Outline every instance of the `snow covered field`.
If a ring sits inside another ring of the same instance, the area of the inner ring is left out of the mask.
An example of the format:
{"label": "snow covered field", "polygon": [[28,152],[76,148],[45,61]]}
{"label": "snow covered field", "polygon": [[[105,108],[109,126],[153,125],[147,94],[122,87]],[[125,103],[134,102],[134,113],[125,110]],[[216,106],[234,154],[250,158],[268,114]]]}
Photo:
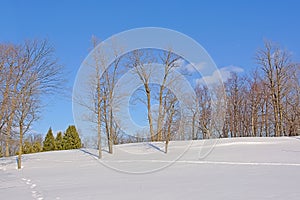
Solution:
{"label": "snow covered field", "polygon": [[300,200],[300,138],[284,138],[242,138],[194,141],[178,141],[170,143],[168,154],[163,153],[163,143],[146,143],[130,144],[115,146],[114,156],[104,153],[104,158],[100,161],[95,158],[97,151],[89,149],[49,152],[27,155],[23,156],[23,170],[16,170],[16,157],[0,158],[0,199],[41,199],[49,200],[64,199],[72,200],[79,199],[165,199],[288,199]]}

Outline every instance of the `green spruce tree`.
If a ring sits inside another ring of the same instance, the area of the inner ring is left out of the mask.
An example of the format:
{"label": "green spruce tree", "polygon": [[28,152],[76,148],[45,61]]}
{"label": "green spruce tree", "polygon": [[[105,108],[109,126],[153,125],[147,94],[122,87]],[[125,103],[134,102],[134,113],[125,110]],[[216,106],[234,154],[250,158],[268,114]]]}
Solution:
{"label": "green spruce tree", "polygon": [[23,155],[24,154],[28,154],[33,153],[33,149],[32,145],[30,141],[26,140],[27,141],[24,141],[22,148]]}
{"label": "green spruce tree", "polygon": [[63,150],[63,139],[62,132],[58,132],[58,133],[55,139],[56,147],[57,150]]}
{"label": "green spruce tree", "polygon": [[56,149],[55,140],[55,139],[53,135],[52,130],[53,129],[49,128],[48,132],[44,140],[43,145],[43,151],[52,151]]}
{"label": "green spruce tree", "polygon": [[82,144],[81,145],[81,140],[75,126],[73,125],[68,127],[64,136],[63,137],[63,149],[67,149],[65,150],[72,149],[76,149],[81,148]]}
{"label": "green spruce tree", "polygon": [[32,145],[32,147],[33,153],[37,153],[42,151],[43,149],[41,143],[39,141],[35,141]]}

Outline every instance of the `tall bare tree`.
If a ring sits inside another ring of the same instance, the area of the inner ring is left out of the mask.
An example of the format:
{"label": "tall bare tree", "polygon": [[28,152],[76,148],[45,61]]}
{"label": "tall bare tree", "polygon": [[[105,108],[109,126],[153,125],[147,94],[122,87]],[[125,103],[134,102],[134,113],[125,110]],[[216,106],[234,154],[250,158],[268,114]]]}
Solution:
{"label": "tall bare tree", "polygon": [[154,129],[152,112],[151,107],[151,97],[152,99],[151,92],[150,80],[152,73],[152,68],[148,65],[150,65],[154,62],[153,57],[149,52],[141,50],[137,50],[133,51],[130,59],[130,63],[128,65],[129,68],[133,69],[134,72],[138,77],[142,83],[146,94],[146,99],[147,99],[146,103],[147,109],[148,122],[150,131],[150,137],[151,141],[155,141],[155,134]]}
{"label": "tall bare tree", "polygon": [[[32,122],[38,120],[38,114],[43,106],[41,99],[42,95],[52,94],[60,90],[64,80],[62,74],[62,66],[58,64],[57,60],[54,55],[53,47],[45,40],[30,40],[18,45],[10,44],[1,45],[1,69],[5,74],[1,74],[6,78],[1,77],[1,92],[4,96],[1,100],[1,134],[4,132],[6,136],[6,151],[5,155],[9,157],[9,146],[12,139],[12,133],[15,133],[17,128],[19,129],[19,157],[22,153],[22,139],[25,132],[30,129]],[[21,167],[21,156],[19,162],[18,166]]]}
{"label": "tall bare tree", "polygon": [[[180,59],[180,56],[176,55],[171,51],[173,50],[170,50],[166,52],[163,52],[161,58],[164,68],[163,80],[162,81],[159,88],[158,101],[158,108],[157,127],[157,131],[156,140],[158,141],[162,141],[162,137],[163,119],[164,118],[163,111],[163,94],[166,87],[168,87],[168,82],[169,84],[176,80],[168,80],[170,74],[174,68],[180,67],[177,61]],[[174,77],[175,79],[177,78],[175,77]]]}
{"label": "tall bare tree", "polygon": [[118,143],[117,142],[117,131],[118,127],[113,118],[113,108],[112,106],[113,98],[123,98],[121,97],[114,97],[113,95],[115,86],[117,82],[118,75],[120,74],[120,66],[122,51],[122,49],[115,44],[112,44],[112,49],[114,56],[115,60],[114,61],[104,72],[102,77],[101,77],[103,89],[103,119],[104,121],[107,138],[108,144],[108,149],[109,153],[113,153],[113,145]]}
{"label": "tall bare tree", "polygon": [[[97,131],[97,139],[98,155],[99,159],[102,158],[102,146],[104,143],[102,139],[105,133],[109,153],[113,153],[113,144],[118,143],[118,132],[119,130],[113,118],[113,111],[112,104],[114,96],[113,97],[114,88],[116,84],[119,73],[119,68],[121,59],[122,49],[115,43],[107,45],[105,50],[102,45],[101,47],[99,39],[94,36],[92,38],[92,44],[93,50],[91,53],[90,57],[84,64],[88,71],[89,76],[87,82],[83,83],[85,86],[84,90],[79,94],[75,94],[75,102],[86,109],[88,112],[83,115],[83,119],[81,119],[92,123],[92,129]],[[109,63],[109,56],[107,51],[112,51],[115,59],[113,63]]]}
{"label": "tall bare tree", "polygon": [[231,135],[234,137],[240,137],[243,132],[241,124],[243,121],[243,115],[242,117],[243,109],[243,102],[245,99],[243,95],[245,93],[244,80],[244,79],[238,76],[237,73],[231,73],[231,77],[225,83],[227,91],[227,105],[230,109],[230,127]]}
{"label": "tall bare tree", "polygon": [[93,130],[96,124],[97,139],[98,157],[100,160],[102,157],[102,129],[103,113],[102,106],[104,93],[103,95],[103,86],[101,82],[102,75],[105,70],[107,63],[107,59],[105,54],[101,48],[96,48],[99,43],[98,39],[93,36],[91,40],[92,40],[92,44],[93,50],[91,55],[91,59],[87,61],[83,64],[88,68],[89,74],[88,81],[82,84],[86,84],[85,90],[86,94],[75,94],[75,102],[80,105],[87,109],[89,113],[83,114],[83,120],[89,121],[89,122],[93,123]]}
{"label": "tall bare tree", "polygon": [[[166,113],[166,119],[165,128],[166,126],[165,135],[165,153],[169,152],[168,151],[168,146],[172,136],[171,132],[175,132],[174,128],[172,131],[172,129],[173,125],[174,127],[174,122],[177,122],[177,124],[180,124],[178,118],[176,121],[176,115],[179,115],[180,112],[179,111],[178,101],[175,95],[173,94],[169,91],[167,91],[167,94],[164,99],[163,108],[164,109],[163,112]],[[176,130],[176,127],[175,128]],[[162,132],[163,134],[163,131]]]}
{"label": "tall bare tree", "polygon": [[37,84],[35,81],[35,74],[31,74],[28,78],[30,79],[24,80],[24,85],[21,86],[19,93],[20,94],[18,100],[18,108],[16,111],[16,121],[18,125],[19,133],[19,142],[18,163],[18,169],[22,168],[21,167],[21,160],[23,152],[23,139],[24,135],[29,129],[34,121],[38,119],[38,110],[41,106],[39,100],[37,96],[37,87],[36,89]]}
{"label": "tall bare tree", "polygon": [[259,65],[260,65],[265,77],[268,88],[270,92],[270,96],[273,110],[274,126],[275,136],[280,136],[284,135],[283,128],[284,113],[283,112],[283,99],[286,97],[288,88],[288,82],[289,78],[288,73],[295,64],[291,62],[290,54],[285,50],[281,49],[278,45],[270,42],[265,42],[264,49],[258,50],[256,58]]}
{"label": "tall bare tree", "polygon": [[[197,100],[197,104],[194,105],[197,106],[198,106],[198,110],[196,114],[197,114],[196,119],[196,123],[194,124],[198,124],[197,128],[199,129],[202,134],[202,138],[204,139],[208,139],[210,135],[211,129],[211,98],[207,86],[199,85],[197,85],[195,90],[196,92]],[[200,137],[198,136],[194,136],[198,139]]]}

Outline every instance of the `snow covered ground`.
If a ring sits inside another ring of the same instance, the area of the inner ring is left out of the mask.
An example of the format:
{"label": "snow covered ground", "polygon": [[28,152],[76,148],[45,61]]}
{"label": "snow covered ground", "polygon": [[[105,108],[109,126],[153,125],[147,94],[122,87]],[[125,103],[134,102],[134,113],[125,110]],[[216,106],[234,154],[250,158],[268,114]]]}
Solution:
{"label": "snow covered ground", "polygon": [[104,158],[100,161],[95,157],[98,151],[89,149],[49,152],[27,155],[23,156],[23,167],[20,171],[16,169],[16,157],[0,158],[0,199],[30,199],[49,200],[68,199],[72,200],[79,199],[157,199],[271,199],[300,199],[300,138],[284,138],[242,138],[194,141],[178,141],[170,143],[168,155],[163,152],[164,143],[144,143],[120,145],[114,147],[114,155],[110,155],[104,152]]}

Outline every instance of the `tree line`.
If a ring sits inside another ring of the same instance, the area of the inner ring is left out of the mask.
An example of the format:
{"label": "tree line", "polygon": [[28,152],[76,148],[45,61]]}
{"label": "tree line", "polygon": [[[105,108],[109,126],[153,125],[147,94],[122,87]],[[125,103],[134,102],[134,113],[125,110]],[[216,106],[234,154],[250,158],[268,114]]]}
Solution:
{"label": "tree line", "polygon": [[[25,138],[22,145],[22,153],[25,154],[35,153],[48,151],[63,150],[78,149],[82,147],[82,143],[79,134],[74,125],[72,125],[67,128],[65,132],[63,134],[61,131],[56,134],[56,137],[54,137],[52,129],[50,127],[43,140],[42,135],[38,134],[28,134]],[[15,155],[19,153],[17,148],[19,144],[15,144],[11,146],[15,151],[11,155]],[[0,157],[4,156],[3,155],[0,150]]]}
{"label": "tree line", "polygon": [[[174,75],[173,70],[181,71],[181,62],[183,58],[175,54],[171,49],[167,51],[148,49],[143,49],[125,53],[117,45],[111,45],[111,50],[115,56],[114,63],[108,63],[108,58],[103,49],[99,49],[97,39],[93,37],[93,47],[97,47],[92,53],[92,64],[86,63],[93,72],[87,85],[88,93],[77,95],[76,102],[90,111],[83,115],[83,120],[90,121],[98,135],[95,143],[99,151],[99,158],[102,157],[102,145],[107,146],[109,153],[113,153],[113,145],[122,143],[148,141],[165,141],[165,153],[170,140],[180,140],[203,139],[226,137],[247,137],[294,136],[300,134],[300,64],[293,61],[290,53],[273,42],[265,42],[263,47],[256,52],[255,59],[255,68],[247,75],[232,72],[229,78],[224,81],[220,80],[215,85],[195,84],[194,87],[196,98],[188,97],[190,103],[183,112],[178,98],[170,88],[179,83],[181,77]],[[147,111],[148,131],[138,132],[133,135],[124,133],[119,126],[120,122],[114,118],[114,112],[118,111],[116,102],[126,96],[125,92],[119,96],[113,95],[117,82],[123,75],[125,71],[130,71],[140,82],[142,86],[136,90],[132,97],[133,101],[141,101]],[[154,84],[150,81],[157,75],[151,63],[159,63],[162,68],[162,79],[160,84]],[[192,75],[182,72],[186,78]],[[214,93],[210,92],[213,87]],[[155,104],[157,108],[153,110]]]}
{"label": "tree line", "polygon": [[[293,62],[290,53],[286,50],[282,49],[279,45],[271,42],[265,42],[264,47],[256,52],[255,59],[257,66],[250,74],[245,75],[241,75],[237,73],[232,73],[229,79],[224,82],[224,100],[225,111],[221,126],[218,132],[218,137],[266,137],[273,136],[277,137],[282,136],[295,136],[300,134],[300,67],[299,63]],[[197,102],[198,108],[197,129],[196,138],[210,138],[210,116],[204,113],[210,113],[211,100],[207,93],[207,87],[199,85],[196,89],[198,96]]]}
{"label": "tree line", "polygon": [[[94,48],[91,54],[92,61],[86,64],[92,72],[88,79],[84,92],[75,95],[74,101],[89,111],[81,114],[83,121],[88,121],[93,129],[98,135],[90,141],[99,149],[99,158],[101,158],[103,146],[107,146],[109,153],[113,153],[113,145],[131,142],[158,141],[165,141],[165,153],[170,140],[208,139],[215,137],[231,137],[294,136],[300,134],[300,88],[300,73],[299,64],[293,61],[290,53],[276,44],[269,42],[265,42],[264,47],[257,51],[255,57],[256,67],[250,74],[244,75],[233,73],[224,81],[220,80],[212,86],[199,83],[193,84],[193,74],[182,70],[183,57],[175,54],[172,49],[166,50],[142,49],[124,53],[117,44],[108,44],[110,50],[114,56],[114,61],[110,63],[104,49]],[[57,93],[61,90],[64,84],[63,68],[58,62],[55,56],[53,47],[45,40],[32,40],[17,44],[0,44],[0,51],[0,146],[0,152],[6,156],[14,154],[18,146],[19,168],[21,164],[21,156],[23,152],[37,151],[44,147],[52,150],[71,148],[60,142],[66,135],[59,134],[56,143],[50,133],[45,144],[39,146],[40,137],[32,136],[30,140],[23,141],[24,134],[28,133],[33,123],[39,119],[41,111],[44,105],[43,97]],[[146,118],[149,129],[131,134],[124,132],[121,126],[122,121],[114,117],[118,110],[118,102],[127,96],[126,92],[115,95],[116,85],[126,71],[131,73],[142,84],[132,95],[130,102],[133,105],[138,103],[143,105],[147,114]],[[180,84],[183,77],[189,79],[195,93],[194,97],[186,96],[184,101],[189,103],[184,108],[176,93],[170,88],[180,88]],[[92,37],[93,47],[97,47],[100,41]],[[159,76],[159,85],[152,81]],[[159,74],[154,65],[159,65]],[[84,132],[89,132],[89,130],[80,130]]]}

